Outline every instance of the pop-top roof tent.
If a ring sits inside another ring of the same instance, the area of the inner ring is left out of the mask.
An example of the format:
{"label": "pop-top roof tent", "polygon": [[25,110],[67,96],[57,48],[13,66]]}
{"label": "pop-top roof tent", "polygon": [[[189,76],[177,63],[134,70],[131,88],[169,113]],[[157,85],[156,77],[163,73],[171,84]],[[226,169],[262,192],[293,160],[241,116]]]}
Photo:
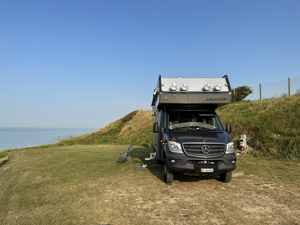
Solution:
{"label": "pop-top roof tent", "polygon": [[230,103],[231,97],[231,88],[227,74],[221,78],[185,78],[181,77],[175,78],[162,78],[160,74],[158,81],[157,86],[153,93],[152,106],[157,108],[168,107],[179,107],[178,104],[187,106],[200,105],[207,105],[207,107],[213,108]]}

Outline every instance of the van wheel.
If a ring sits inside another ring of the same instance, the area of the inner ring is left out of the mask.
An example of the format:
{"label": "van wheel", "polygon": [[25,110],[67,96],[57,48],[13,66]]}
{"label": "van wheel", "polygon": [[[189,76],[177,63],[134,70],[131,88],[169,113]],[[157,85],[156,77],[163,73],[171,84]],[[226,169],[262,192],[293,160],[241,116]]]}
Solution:
{"label": "van wheel", "polygon": [[221,182],[228,183],[232,180],[232,171],[229,172],[220,174],[219,177]]}
{"label": "van wheel", "polygon": [[159,151],[155,151],[157,150],[153,147],[153,151],[156,152],[156,156],[157,162],[158,164],[162,164],[163,162],[163,160],[159,159]]}
{"label": "van wheel", "polygon": [[157,157],[157,162],[158,164],[162,164],[164,162]]}
{"label": "van wheel", "polygon": [[166,161],[166,159],[164,159],[164,163],[163,167],[164,173],[164,181],[165,181],[167,185],[172,185],[173,180],[174,176],[173,171],[168,168]]}

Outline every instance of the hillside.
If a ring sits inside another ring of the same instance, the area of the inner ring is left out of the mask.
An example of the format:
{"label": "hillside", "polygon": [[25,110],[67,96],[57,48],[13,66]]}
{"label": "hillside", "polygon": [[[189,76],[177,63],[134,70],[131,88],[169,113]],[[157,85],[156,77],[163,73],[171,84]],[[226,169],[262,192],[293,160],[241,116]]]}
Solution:
{"label": "hillside", "polygon": [[[236,149],[239,145],[239,138],[241,134],[247,134],[247,143],[254,154],[271,157],[291,159],[295,160],[300,158],[300,141],[299,137],[300,133],[300,119],[300,96],[294,96],[290,98],[270,99],[262,101],[240,102],[232,103],[216,109],[224,127],[226,123],[232,123],[232,132],[230,135],[235,142]],[[152,127],[151,110],[139,110],[131,113],[116,121],[109,124],[103,128],[90,134],[61,142],[59,145],[88,144],[127,144],[131,143],[138,145],[151,146],[152,140]]]}
{"label": "hillside", "polygon": [[218,109],[217,112],[223,124],[228,123],[232,123],[232,131],[231,136],[235,142],[236,148],[238,145],[238,141],[241,134],[247,134],[247,142],[250,147],[254,149],[256,154],[260,154],[264,156],[271,157],[291,159],[300,159],[300,140],[299,138],[300,132],[299,128],[300,124],[300,96],[296,95],[290,98],[270,99],[262,101],[240,102],[230,104]]}
{"label": "hillside", "polygon": [[127,144],[132,143],[136,145],[151,146],[152,140],[152,110],[138,110],[132,112],[128,114],[122,118],[110,123],[102,129],[86,135],[74,138],[68,139],[59,143],[58,145],[65,145],[82,144],[86,145],[95,144]]}

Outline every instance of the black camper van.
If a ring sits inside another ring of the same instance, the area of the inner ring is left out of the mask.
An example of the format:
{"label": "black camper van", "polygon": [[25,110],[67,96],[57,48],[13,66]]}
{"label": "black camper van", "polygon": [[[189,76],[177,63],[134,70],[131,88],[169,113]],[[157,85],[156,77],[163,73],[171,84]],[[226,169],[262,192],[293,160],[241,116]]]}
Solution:
{"label": "black camper van", "polygon": [[221,78],[185,78],[181,77],[175,78],[165,78],[159,77],[156,89],[154,90],[152,103],[154,124],[153,122],[153,148],[156,154],[158,163],[163,163],[164,173],[164,179],[167,184],[172,184],[173,178],[175,173],[181,173],[193,175],[198,174],[213,174],[218,175],[221,181],[227,183],[231,181],[232,173],[236,166],[236,157],[233,142],[228,134],[231,132],[231,124],[226,124],[225,130],[215,111],[216,107],[229,103],[231,99],[231,87],[227,75]]}

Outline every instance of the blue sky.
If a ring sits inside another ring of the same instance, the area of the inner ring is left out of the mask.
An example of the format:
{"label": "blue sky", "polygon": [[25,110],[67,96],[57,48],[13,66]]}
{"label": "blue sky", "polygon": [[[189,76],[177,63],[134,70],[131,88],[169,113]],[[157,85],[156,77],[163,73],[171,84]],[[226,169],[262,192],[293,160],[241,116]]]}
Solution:
{"label": "blue sky", "polygon": [[245,85],[251,86],[300,76],[300,0],[244,1],[224,0],[218,1],[190,0],[186,1],[106,0],[39,1],[2,0],[0,7],[0,127],[32,127],[93,128],[98,129],[134,110],[150,108],[152,96],[159,74],[165,77],[220,77],[227,74],[233,87]]}

